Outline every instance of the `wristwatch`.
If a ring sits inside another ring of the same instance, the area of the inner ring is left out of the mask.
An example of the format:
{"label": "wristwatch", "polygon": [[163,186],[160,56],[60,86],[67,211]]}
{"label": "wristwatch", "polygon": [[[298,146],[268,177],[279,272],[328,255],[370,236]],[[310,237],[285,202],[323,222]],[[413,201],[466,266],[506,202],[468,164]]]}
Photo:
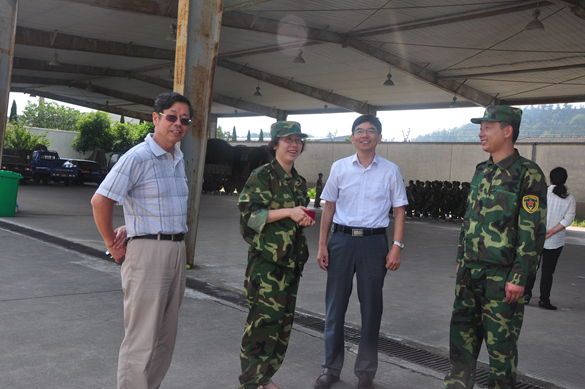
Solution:
{"label": "wristwatch", "polygon": [[393,245],[397,245],[400,249],[404,249],[405,245],[401,242],[397,241],[393,241]]}

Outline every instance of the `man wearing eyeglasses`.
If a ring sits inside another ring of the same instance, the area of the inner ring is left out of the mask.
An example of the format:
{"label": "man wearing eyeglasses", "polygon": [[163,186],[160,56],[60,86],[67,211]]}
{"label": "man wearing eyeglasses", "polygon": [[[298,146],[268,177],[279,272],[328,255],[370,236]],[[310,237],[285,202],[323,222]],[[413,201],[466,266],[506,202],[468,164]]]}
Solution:
{"label": "man wearing eyeglasses", "polygon": [[[91,201],[96,224],[112,257],[119,263],[125,258],[121,268],[122,284],[124,292],[124,314],[125,336],[120,349],[118,368],[118,388],[158,388],[165,376],[170,365],[174,349],[178,323],[178,311],[181,304],[185,288],[186,255],[184,237],[186,231],[188,189],[183,154],[177,145],[186,135],[194,111],[189,100],[176,92],[159,94],[155,102],[153,116],[154,134],[148,134],[145,141],[134,147],[121,157],[98,188]],[[125,226],[113,230],[113,202],[120,202],[124,207]]]}
{"label": "man wearing eyeglasses", "polygon": [[[339,380],[344,360],[344,329],[345,315],[352,290],[354,272],[356,276],[362,317],[360,342],[354,372],[358,379],[358,389],[372,389],[378,363],[378,338],[382,314],[382,290],[387,270],[396,271],[400,265],[400,253],[404,246],[402,242],[404,234],[405,218],[404,206],[408,204],[405,188],[398,166],[376,154],[375,149],[381,138],[382,125],[377,117],[364,114],[353,122],[351,140],[357,150],[355,155],[336,161],[333,165],[321,197],[325,202],[321,219],[319,248],[317,259],[320,267],[327,272],[325,336],[325,356],[322,366],[322,373],[314,384],[314,389],[326,389]],[[394,206],[394,222],[393,243],[389,245],[386,229],[389,223],[389,209]],[[327,239],[333,223],[333,233],[329,243]]]}

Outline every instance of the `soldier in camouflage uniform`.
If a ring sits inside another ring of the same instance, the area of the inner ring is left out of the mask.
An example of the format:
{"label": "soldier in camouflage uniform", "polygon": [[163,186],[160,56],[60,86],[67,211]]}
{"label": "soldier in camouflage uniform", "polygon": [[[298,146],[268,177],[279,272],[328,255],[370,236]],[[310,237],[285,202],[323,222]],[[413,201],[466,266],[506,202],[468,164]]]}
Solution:
{"label": "soldier in camouflage uniform", "polygon": [[240,352],[242,373],[239,378],[241,384],[240,389],[275,389],[280,388],[272,382],[272,378],[283,362],[291,333],[297,294],[301,272],[308,258],[308,248],[303,228],[314,224],[314,220],[305,213],[310,200],[305,179],[299,175],[292,165],[304,148],[304,138],[308,135],[301,133],[300,124],[294,122],[277,122],[271,126],[271,140],[267,147],[275,159],[252,172],[239,198],[238,206],[241,213],[240,229],[245,241],[250,244],[244,285],[249,306],[249,312],[246,322]]}
{"label": "soldier in camouflage uniform", "polygon": [[454,389],[470,389],[474,388],[476,363],[484,338],[488,350],[490,365],[488,389],[515,389],[518,358],[517,344],[522,324],[524,308],[523,294],[527,279],[537,270],[538,258],[543,248],[546,231],[546,184],[544,175],[537,164],[520,156],[514,145],[519,133],[522,110],[508,106],[488,106],[482,118],[471,119],[473,123],[482,123],[479,135],[483,150],[491,154],[490,159],[477,165],[474,175],[458,246],[455,296],[450,327],[450,372],[444,379],[445,388]]}

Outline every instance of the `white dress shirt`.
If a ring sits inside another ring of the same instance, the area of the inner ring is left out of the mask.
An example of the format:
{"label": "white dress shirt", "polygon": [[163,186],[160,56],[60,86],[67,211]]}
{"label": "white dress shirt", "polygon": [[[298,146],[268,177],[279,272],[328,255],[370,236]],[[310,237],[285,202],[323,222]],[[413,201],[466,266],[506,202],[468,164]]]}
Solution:
{"label": "white dress shirt", "polygon": [[389,211],[391,207],[401,207],[408,204],[404,183],[397,165],[375,154],[373,161],[366,169],[360,164],[356,153],[352,156],[337,161],[333,163],[330,174],[320,199],[330,202],[336,203],[336,210],[333,219],[333,223],[354,227],[374,228],[387,227],[389,223]]}
{"label": "white dress shirt", "polygon": [[559,224],[562,224],[565,228],[545,240],[544,249],[555,249],[565,245],[566,228],[571,225],[576,214],[576,201],[573,195],[569,194],[566,198],[562,198],[553,193],[554,185],[549,185],[547,193],[547,231]]}
{"label": "white dress shirt", "polygon": [[152,134],[148,134],[144,142],[132,148],[117,162],[101,184],[96,192],[106,197],[123,204],[126,227],[128,237],[162,233],[163,234],[174,234],[187,232],[186,220],[187,216],[188,188],[183,155],[180,149],[175,145],[174,158],[154,141]]}

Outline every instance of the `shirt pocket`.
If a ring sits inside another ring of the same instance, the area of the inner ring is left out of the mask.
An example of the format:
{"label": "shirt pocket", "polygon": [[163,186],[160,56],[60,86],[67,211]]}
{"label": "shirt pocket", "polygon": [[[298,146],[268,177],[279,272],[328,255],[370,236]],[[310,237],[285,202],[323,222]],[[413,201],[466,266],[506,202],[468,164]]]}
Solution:
{"label": "shirt pocket", "polygon": [[371,191],[369,196],[374,202],[372,205],[378,208],[384,209],[385,208],[390,208],[390,187],[389,183],[375,183],[367,190]]}

